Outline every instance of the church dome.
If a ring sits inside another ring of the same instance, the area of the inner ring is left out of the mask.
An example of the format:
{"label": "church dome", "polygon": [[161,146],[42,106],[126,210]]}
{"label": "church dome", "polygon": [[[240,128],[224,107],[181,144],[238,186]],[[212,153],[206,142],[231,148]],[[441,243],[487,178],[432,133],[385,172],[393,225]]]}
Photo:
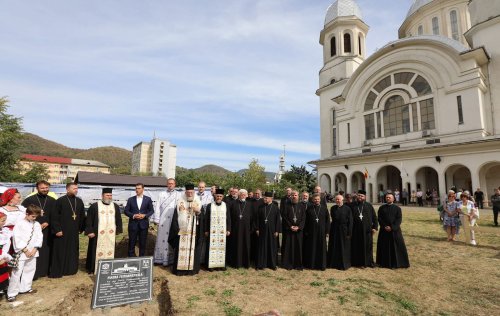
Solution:
{"label": "church dome", "polygon": [[408,12],[406,17],[408,17],[412,15],[414,13],[419,9],[429,3],[433,1],[434,0],[414,0],[414,2],[410,8]]}
{"label": "church dome", "polygon": [[324,24],[326,25],[332,21],[339,17],[346,16],[355,16],[360,19],[362,19],[362,13],[360,8],[358,4],[353,0],[338,0],[331,4],[327,11]]}

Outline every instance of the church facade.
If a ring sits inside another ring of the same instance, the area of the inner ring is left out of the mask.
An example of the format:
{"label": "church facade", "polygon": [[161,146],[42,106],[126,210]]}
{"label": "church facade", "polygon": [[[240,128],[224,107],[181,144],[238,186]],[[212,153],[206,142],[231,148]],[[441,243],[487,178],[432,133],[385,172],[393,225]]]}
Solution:
{"label": "church facade", "polygon": [[369,28],[363,21],[361,9],[354,0],[338,0],[328,8],[323,29],[320,34],[324,65],[319,74],[319,88],[316,93],[320,98],[321,158],[310,163],[317,165],[319,185],[328,192],[353,192],[361,188],[367,191],[368,200],[376,201],[379,190],[438,190],[441,201],[452,186],[474,192],[478,187],[489,196],[500,183],[500,43],[497,39],[500,32],[500,6],[497,1],[463,0],[415,0],[398,32],[399,39],[388,44],[367,57],[365,43]]}

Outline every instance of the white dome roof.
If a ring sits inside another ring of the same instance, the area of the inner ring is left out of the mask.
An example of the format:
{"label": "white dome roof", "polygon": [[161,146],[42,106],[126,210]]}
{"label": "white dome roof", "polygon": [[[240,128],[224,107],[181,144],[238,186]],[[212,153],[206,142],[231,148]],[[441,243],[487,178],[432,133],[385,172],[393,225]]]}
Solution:
{"label": "white dome roof", "polygon": [[414,0],[414,2],[410,8],[408,12],[406,17],[408,17],[412,15],[414,13],[419,9],[425,5],[433,1],[434,0]]}
{"label": "white dome roof", "polygon": [[358,4],[353,0],[336,0],[327,10],[324,24],[326,25],[338,17],[345,16],[355,16],[360,19],[362,19],[362,13],[360,8]]}

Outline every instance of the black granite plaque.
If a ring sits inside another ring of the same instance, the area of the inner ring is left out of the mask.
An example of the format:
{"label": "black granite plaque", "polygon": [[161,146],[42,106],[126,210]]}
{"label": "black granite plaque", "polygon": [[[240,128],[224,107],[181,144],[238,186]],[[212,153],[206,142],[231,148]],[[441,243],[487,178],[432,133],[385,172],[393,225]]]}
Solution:
{"label": "black granite plaque", "polygon": [[92,309],[129,304],[145,301],[152,300],[152,277],[153,257],[137,257],[135,258],[99,260],[97,273],[92,300]]}

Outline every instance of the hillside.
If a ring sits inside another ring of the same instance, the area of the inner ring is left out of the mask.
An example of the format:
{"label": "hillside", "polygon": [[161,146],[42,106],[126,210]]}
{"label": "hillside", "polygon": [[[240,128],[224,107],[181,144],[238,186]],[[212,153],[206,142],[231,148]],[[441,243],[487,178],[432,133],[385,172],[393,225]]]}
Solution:
{"label": "hillside", "polygon": [[201,167],[193,169],[191,170],[193,170],[200,173],[208,173],[213,174],[217,176],[224,176],[232,172],[222,167],[216,165],[210,164],[209,165],[205,165]]}
{"label": "hillside", "polygon": [[131,167],[132,152],[125,149],[112,146],[101,147],[86,149],[81,149],[71,148],[30,133],[24,133],[20,143],[19,151],[23,154],[28,154],[52,156],[100,161],[112,167],[112,173],[130,173]]}
{"label": "hillside", "polygon": [[[266,175],[266,180],[270,182],[274,181],[274,178],[276,173],[274,172],[264,171],[265,177]],[[248,169],[242,169],[238,171],[236,172],[241,175],[245,173]]]}

